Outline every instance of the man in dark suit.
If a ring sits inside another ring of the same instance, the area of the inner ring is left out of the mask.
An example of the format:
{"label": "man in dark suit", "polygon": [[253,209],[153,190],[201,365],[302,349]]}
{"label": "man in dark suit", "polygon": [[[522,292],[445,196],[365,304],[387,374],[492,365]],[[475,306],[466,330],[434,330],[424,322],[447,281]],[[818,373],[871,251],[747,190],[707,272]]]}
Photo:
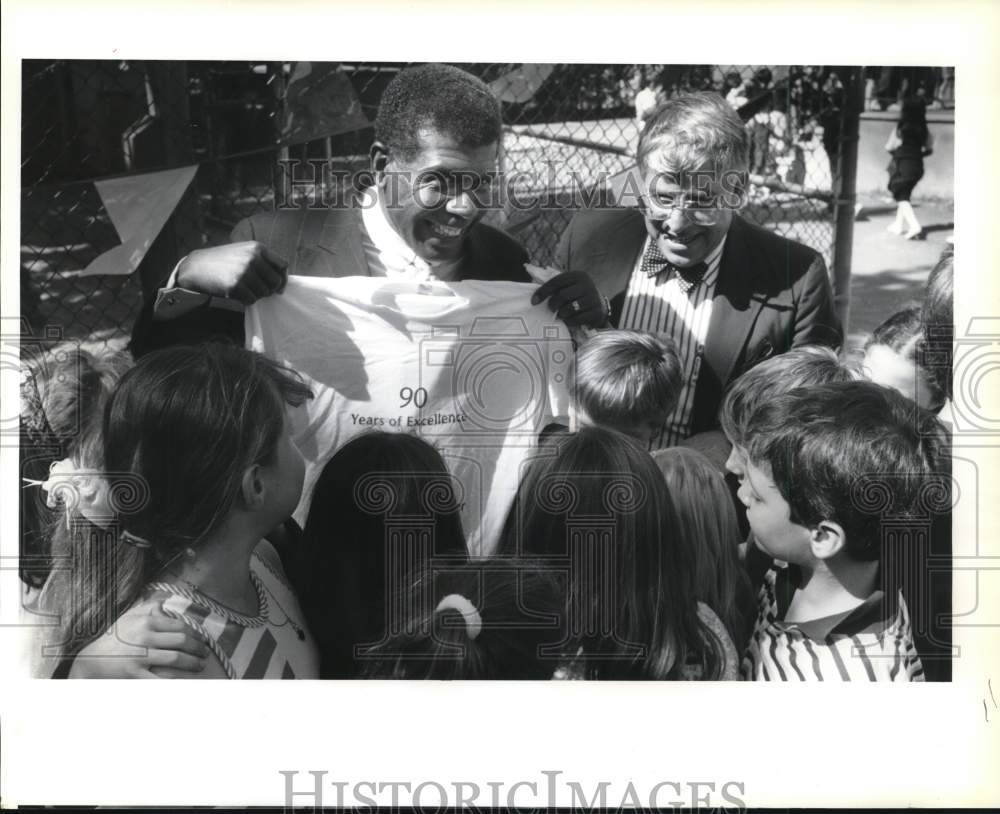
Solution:
{"label": "man in dark suit", "polygon": [[579,211],[563,234],[556,256],[556,265],[565,272],[586,272],[610,301],[611,323],[620,328],[648,331],[669,336],[677,346],[685,372],[685,386],[675,413],[671,416],[653,447],[670,446],[718,427],[717,413],[725,387],[752,364],[801,344],[841,345],[842,331],[833,309],[831,287],[822,257],[813,250],[747,222],[737,214],[746,181],[749,147],[748,133],[738,115],[715,93],[697,93],[671,100],[651,115],[641,137],[637,155],[638,165],[630,208],[627,189],[617,208]]}
{"label": "man in dark suit", "polygon": [[[136,355],[169,343],[194,341],[219,334],[242,340],[241,306],[281,290],[288,274],[331,277],[383,276],[413,279],[531,281],[524,268],[528,254],[514,239],[480,221],[494,199],[491,187],[496,178],[501,130],[500,104],[487,85],[473,75],[452,66],[429,64],[401,71],[386,88],[375,122],[375,141],[371,149],[371,186],[336,206],[258,214],[235,225],[229,245],[195,251],[182,260],[154,301],[146,304],[133,330],[132,349]],[[607,320],[607,308],[586,276],[565,274],[549,282],[536,294],[571,325],[600,325]]]}

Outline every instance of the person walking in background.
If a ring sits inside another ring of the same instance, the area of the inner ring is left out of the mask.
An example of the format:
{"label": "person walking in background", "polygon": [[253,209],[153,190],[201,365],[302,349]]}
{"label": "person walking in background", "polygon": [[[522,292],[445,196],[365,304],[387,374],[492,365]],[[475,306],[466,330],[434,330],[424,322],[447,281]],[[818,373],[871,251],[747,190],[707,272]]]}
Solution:
{"label": "person walking in background", "polygon": [[893,156],[888,166],[889,177],[888,188],[897,204],[896,217],[886,230],[909,239],[917,239],[923,237],[923,231],[910,202],[912,191],[924,174],[923,159],[933,153],[933,138],[926,124],[926,104],[922,98],[910,97],[903,102],[898,123],[890,135],[885,148]]}

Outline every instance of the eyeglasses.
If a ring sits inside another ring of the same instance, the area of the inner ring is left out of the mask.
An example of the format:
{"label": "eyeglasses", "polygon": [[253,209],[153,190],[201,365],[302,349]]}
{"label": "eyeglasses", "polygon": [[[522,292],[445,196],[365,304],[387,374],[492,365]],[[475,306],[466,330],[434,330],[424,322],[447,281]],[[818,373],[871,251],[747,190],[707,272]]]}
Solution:
{"label": "eyeglasses", "polygon": [[742,201],[737,202],[737,206],[719,206],[716,200],[708,201],[690,200],[684,193],[676,195],[642,195],[641,204],[648,217],[654,220],[667,220],[675,210],[679,211],[691,222],[700,225],[715,225],[721,220],[724,212],[740,208]]}

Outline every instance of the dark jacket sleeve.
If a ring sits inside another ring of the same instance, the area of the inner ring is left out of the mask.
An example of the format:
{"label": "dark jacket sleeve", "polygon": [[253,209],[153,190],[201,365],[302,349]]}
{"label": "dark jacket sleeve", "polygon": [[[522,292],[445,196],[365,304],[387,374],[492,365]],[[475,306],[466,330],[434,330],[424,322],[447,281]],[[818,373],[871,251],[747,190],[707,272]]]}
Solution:
{"label": "dark jacket sleeve", "polygon": [[[129,349],[135,359],[151,351],[175,345],[199,343],[212,340],[232,342],[242,346],[244,342],[244,322],[242,313],[212,307],[208,305],[202,306],[174,319],[153,320],[154,297],[144,303],[133,326]],[[255,235],[251,219],[245,218],[236,224],[230,236],[230,242],[254,240]]]}
{"label": "dark jacket sleeve", "polygon": [[804,276],[801,294],[799,299],[792,343],[792,347],[810,344],[819,344],[839,348],[843,341],[843,331],[834,308],[832,288],[826,266],[822,256],[817,253]]}

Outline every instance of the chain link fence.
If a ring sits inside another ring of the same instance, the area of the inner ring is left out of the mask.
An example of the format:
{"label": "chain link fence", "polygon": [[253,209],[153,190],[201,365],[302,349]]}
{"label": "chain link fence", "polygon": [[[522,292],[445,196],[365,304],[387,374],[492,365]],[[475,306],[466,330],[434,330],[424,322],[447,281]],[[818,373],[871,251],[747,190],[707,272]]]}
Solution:
{"label": "chain link fence", "polygon": [[[320,186],[366,168],[375,112],[384,87],[406,63],[157,62],[62,60],[30,60],[22,63],[21,311],[34,332],[56,325],[64,337],[99,346],[124,344],[143,298],[157,289],[179,258],[198,247],[223,243],[237,220],[285,202],[278,159],[323,160],[339,171],[318,179]],[[502,164],[518,203],[489,213],[487,219],[520,239],[537,265],[550,262],[561,233],[580,201],[573,191],[611,183],[632,165],[642,115],[658,102],[691,90],[717,90],[740,111],[752,136],[751,185],[746,217],[815,248],[832,262],[840,140],[845,118],[844,70],[829,66],[611,65],[491,63],[460,65],[490,83],[502,102],[505,127]],[[143,223],[134,224],[141,246],[131,244],[112,221],[129,217],[127,182],[133,176],[192,166],[198,168],[162,229],[141,241]],[[97,274],[87,274],[89,264],[124,241],[129,255],[142,258],[134,272],[126,262]]]}

